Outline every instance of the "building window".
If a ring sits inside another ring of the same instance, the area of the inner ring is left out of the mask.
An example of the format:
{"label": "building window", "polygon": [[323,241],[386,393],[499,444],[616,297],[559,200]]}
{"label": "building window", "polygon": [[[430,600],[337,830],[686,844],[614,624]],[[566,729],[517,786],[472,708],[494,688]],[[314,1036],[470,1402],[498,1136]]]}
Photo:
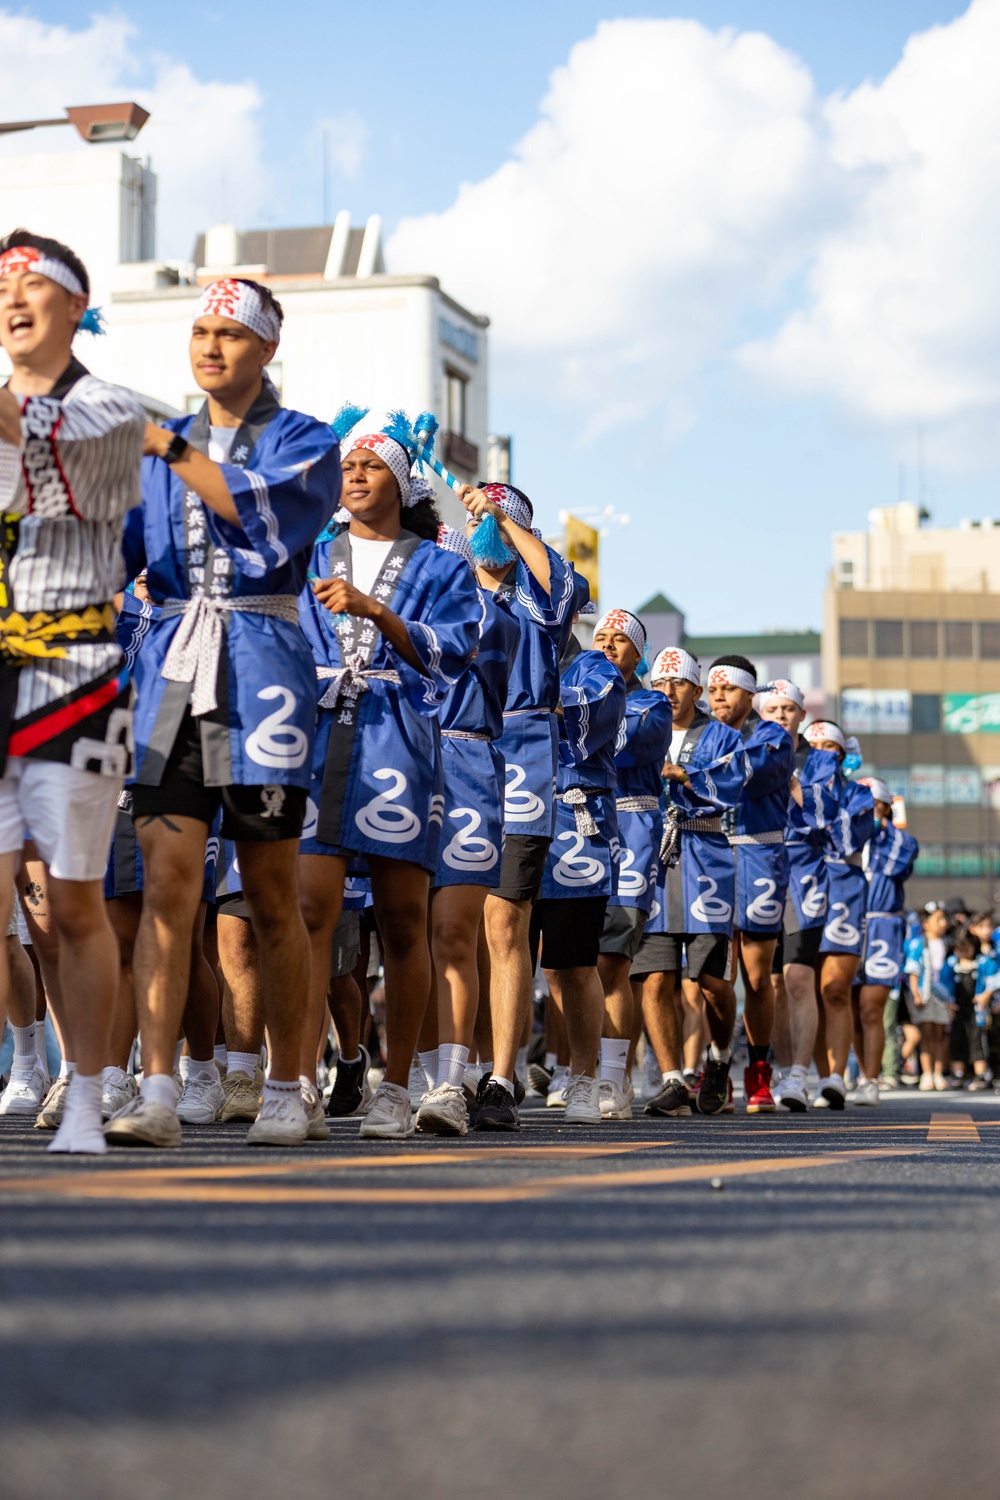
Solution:
{"label": "building window", "polygon": [[842,558],[837,561],[837,578],[838,586],[843,589],[854,589],[854,563],[852,559]]}
{"label": "building window", "polygon": [[974,767],[947,767],[945,774],[945,800],[947,804],[976,806],[980,805],[982,798],[982,786],[979,770]]}
{"label": "building window", "polygon": [[973,627],[971,622],[951,621],[945,621],[945,655],[949,658],[971,658],[973,654]]}
{"label": "building window", "polygon": [[948,875],[957,876],[973,876],[981,874],[983,869],[982,851],[978,845],[954,845],[947,848],[946,859],[946,867]]}
{"label": "building window", "polygon": [[938,623],[934,621],[912,621],[909,626],[910,638],[910,656],[914,658],[937,658],[939,654],[939,640]]}
{"label": "building window", "polygon": [[868,620],[841,618],[840,623],[840,653],[842,657],[865,657],[869,656],[868,633]]}
{"label": "building window", "polygon": [[911,703],[911,724],[913,733],[938,733],[941,729],[941,697],[937,694],[923,694],[913,693]]}
{"label": "building window", "polygon": [[920,852],[915,865],[915,873],[924,876],[939,876],[945,874],[945,860],[944,847],[939,844],[921,844]]}
{"label": "building window", "polygon": [[890,658],[900,658],[904,655],[903,644],[903,621],[877,620],[875,624],[875,657]]}
{"label": "building window", "polygon": [[910,797],[913,805],[939,807],[944,805],[945,785],[944,766],[929,764],[921,765],[915,764],[910,767]]}
{"label": "building window", "polygon": [[450,369],[445,370],[445,429],[451,434],[462,437],[466,436],[468,378]]}
{"label": "building window", "polygon": [[985,659],[995,660],[1000,658],[1000,622],[981,622],[980,627],[980,656]]}

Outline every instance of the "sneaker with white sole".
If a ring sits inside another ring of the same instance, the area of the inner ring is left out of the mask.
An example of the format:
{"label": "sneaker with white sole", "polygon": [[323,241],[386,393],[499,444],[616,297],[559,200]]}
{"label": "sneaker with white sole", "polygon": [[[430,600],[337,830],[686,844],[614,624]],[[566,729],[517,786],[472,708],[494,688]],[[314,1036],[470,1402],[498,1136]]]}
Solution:
{"label": "sneaker with white sole", "polygon": [[874,1079],[859,1078],[856,1086],[849,1096],[851,1104],[858,1106],[876,1106],[880,1103],[878,1082]]}
{"label": "sneaker with white sole", "polygon": [[102,1083],[102,1119],[106,1122],[138,1095],[138,1085],[133,1075],[118,1067],[108,1067],[103,1070]]}
{"label": "sneaker with white sole", "polygon": [[565,1118],[568,1123],[600,1123],[602,1119],[600,1104],[600,1087],[597,1079],[584,1075],[571,1075],[567,1078],[566,1091],[566,1109]]}
{"label": "sneaker with white sole", "polygon": [[48,1088],[48,1076],[36,1060],[25,1069],[18,1065],[13,1065],[7,1085],[0,1096],[0,1115],[37,1115]]}
{"label": "sneaker with white sole", "polygon": [[304,1076],[300,1076],[300,1091],[302,1104],[306,1115],[308,1127],[307,1139],[311,1141],[328,1141],[331,1137],[331,1131],[327,1121],[322,1097],[317,1084]]}
{"label": "sneaker with white sole", "polygon": [[217,1071],[213,1068],[211,1077],[188,1077],[178,1102],[177,1111],[178,1118],[185,1123],[196,1124],[213,1124],[227,1099]]}
{"label": "sneaker with white sole", "polygon": [[284,1147],[304,1145],[309,1135],[309,1123],[300,1092],[288,1091],[268,1098],[266,1091],[256,1118],[250,1127],[244,1139],[245,1145]]}
{"label": "sneaker with white sole", "polygon": [[462,1086],[442,1083],[425,1096],[416,1117],[415,1126],[419,1132],[435,1135],[451,1135],[466,1136],[468,1128],[468,1113]]}
{"label": "sneaker with white sole", "polygon": [[[820,1096],[826,1099],[828,1107],[834,1110],[841,1110],[845,1108],[847,1090],[842,1076],[832,1072],[829,1076],[820,1080]],[[814,1107],[818,1107],[814,1100]]]}
{"label": "sneaker with white sole", "polygon": [[799,1113],[807,1111],[809,1104],[806,1074],[789,1071],[782,1078],[774,1097],[779,1111]]}
{"label": "sneaker with white sole", "polygon": [[254,1121],[259,1114],[262,1085],[241,1070],[228,1071],[226,1077],[220,1081],[224,1098],[217,1115],[217,1119],[224,1124],[233,1121]]}
{"label": "sneaker with white sole", "polygon": [[627,1094],[614,1080],[602,1080],[599,1085],[599,1110],[602,1119],[617,1121],[630,1120],[633,1114],[632,1106]]}
{"label": "sneaker with white sole", "polygon": [[57,1130],[62,1120],[71,1081],[71,1075],[65,1073],[54,1080],[44,1099],[35,1121],[34,1129]]}
{"label": "sneaker with white sole", "polygon": [[411,1064],[408,1081],[408,1092],[412,1109],[417,1109],[425,1095],[429,1092],[426,1075],[420,1063],[415,1059]]}
{"label": "sneaker with white sole", "polygon": [[140,1094],[128,1104],[104,1126],[105,1139],[112,1145],[137,1147],[177,1148],[182,1142],[181,1126],[176,1110]]}
{"label": "sneaker with white sole", "polygon": [[935,1082],[933,1073],[921,1073],[919,1081],[918,1088],[920,1092],[933,1092],[935,1089]]}
{"label": "sneaker with white sole", "polygon": [[406,1139],[413,1135],[415,1128],[409,1094],[406,1089],[383,1081],[376,1090],[369,1113],[363,1118],[359,1132],[360,1137],[366,1139]]}
{"label": "sneaker with white sole", "polygon": [[546,1098],[546,1108],[564,1108],[566,1103],[566,1093],[570,1076],[568,1070],[564,1067],[557,1067],[549,1086]]}

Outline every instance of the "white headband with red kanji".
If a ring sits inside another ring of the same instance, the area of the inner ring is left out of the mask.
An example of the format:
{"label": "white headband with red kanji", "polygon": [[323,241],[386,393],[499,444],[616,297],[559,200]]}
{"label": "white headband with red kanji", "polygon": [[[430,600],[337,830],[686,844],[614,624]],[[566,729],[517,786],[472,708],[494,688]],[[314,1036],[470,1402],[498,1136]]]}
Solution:
{"label": "white headband with red kanji", "polygon": [[195,309],[194,322],[203,316],[214,315],[224,317],[243,324],[265,341],[279,343],[281,327],[276,311],[266,305],[257,288],[234,278],[224,278],[213,283],[205,289]]}

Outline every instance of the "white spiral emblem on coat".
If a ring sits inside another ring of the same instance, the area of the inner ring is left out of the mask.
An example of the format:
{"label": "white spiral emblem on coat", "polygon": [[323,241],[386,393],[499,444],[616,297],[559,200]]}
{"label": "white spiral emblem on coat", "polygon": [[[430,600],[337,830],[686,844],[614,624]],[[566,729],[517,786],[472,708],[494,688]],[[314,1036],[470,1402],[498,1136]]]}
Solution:
{"label": "white spiral emblem on coat", "polygon": [[525,768],[508,761],[506,768],[507,776],[504,807],[505,819],[514,822],[528,822],[537,820],[545,811],[545,804],[539,796],[529,790],[520,790],[526,778]]}
{"label": "white spiral emblem on coat", "polygon": [[860,931],[847,920],[849,908],[846,902],[834,902],[831,906],[831,919],[824,928],[824,938],[829,941],[845,947],[857,945],[860,941]]}
{"label": "white spiral emblem on coat", "polygon": [[810,918],[820,918],[826,916],[827,898],[826,893],[820,888],[818,878],[814,873],[800,877],[800,883],[805,889],[801,901],[801,910],[803,915]]}
{"label": "white spiral emblem on coat", "polygon": [[765,888],[747,905],[746,912],[747,920],[770,926],[781,921],[783,914],[783,904],[774,898],[778,883],[766,878],[761,878],[752,882],[755,888]]}
{"label": "white spiral emblem on coat", "polygon": [[898,960],[889,957],[890,944],[887,940],[879,939],[873,941],[865,959],[864,970],[866,976],[890,984],[899,977],[900,967]]}
{"label": "white spiral emblem on coat", "polygon": [[355,822],[361,832],[377,841],[395,844],[408,843],[418,836],[421,830],[421,821],[409,808],[393,806],[395,802],[406,791],[408,783],[405,774],[390,768],[381,768],[373,773],[374,779],[380,781],[391,780],[393,784],[390,790],[377,796],[358,810],[355,816]]}
{"label": "white spiral emblem on coat", "polygon": [[246,754],[259,765],[279,769],[296,769],[305,763],[309,748],[309,738],[302,729],[286,722],[296,709],[296,698],[291,689],[278,685],[272,685],[258,691],[257,698],[264,701],[281,698],[280,707],[262,720],[245,740]]}
{"label": "white spiral emblem on coat", "polygon": [[567,831],[557,836],[556,842],[570,842],[570,849],[560,857],[553,869],[553,879],[564,886],[578,886],[593,885],[599,882],[605,875],[605,865],[599,860],[590,856],[580,856],[585,842],[584,836],[575,832]]}
{"label": "white spiral emblem on coat", "polygon": [[313,798],[308,796],[301,838],[304,840],[316,838],[318,834],[318,825],[319,809]]}
{"label": "white spiral emblem on coat", "polygon": [[698,895],[691,905],[690,914],[697,921],[707,923],[714,921],[725,922],[732,917],[732,907],[725,899],[717,896],[718,882],[705,875],[697,876],[699,886],[704,883],[709,888]]}
{"label": "white spiral emblem on coat", "polygon": [[475,810],[470,808],[458,808],[448,814],[451,819],[468,818],[465,826],[459,829],[443,851],[442,858],[450,868],[462,871],[473,870],[487,871],[495,866],[499,857],[499,850],[488,838],[474,836],[482,823],[481,815]]}
{"label": "white spiral emblem on coat", "polygon": [[642,896],[648,887],[648,881],[641,871],[633,868],[635,856],[632,850],[625,849],[622,853],[618,877],[618,896]]}

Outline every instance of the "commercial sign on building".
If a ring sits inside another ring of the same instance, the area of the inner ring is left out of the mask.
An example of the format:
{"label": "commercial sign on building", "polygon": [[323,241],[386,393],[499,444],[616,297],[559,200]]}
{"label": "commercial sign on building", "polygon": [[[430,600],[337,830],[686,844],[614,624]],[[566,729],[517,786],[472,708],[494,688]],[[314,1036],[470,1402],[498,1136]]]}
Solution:
{"label": "commercial sign on building", "polygon": [[841,695],[841,724],[846,734],[909,734],[911,730],[911,693],[906,690],[845,689]]}
{"label": "commercial sign on building", "polygon": [[975,694],[943,694],[942,707],[942,721],[945,732],[955,734],[984,733],[1000,733],[1000,693]]}

